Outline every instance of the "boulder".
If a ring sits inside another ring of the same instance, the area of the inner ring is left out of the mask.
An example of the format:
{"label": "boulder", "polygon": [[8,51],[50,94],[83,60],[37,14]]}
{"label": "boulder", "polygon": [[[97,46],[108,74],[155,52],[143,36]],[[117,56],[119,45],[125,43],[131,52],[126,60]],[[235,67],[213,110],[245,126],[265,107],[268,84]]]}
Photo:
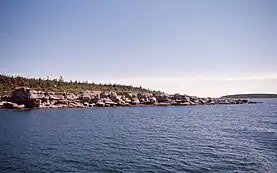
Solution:
{"label": "boulder", "polygon": [[183,100],[183,96],[180,94],[174,94],[172,97],[172,99],[177,100]]}
{"label": "boulder", "polygon": [[118,95],[122,95],[121,96],[123,100],[127,99],[131,100],[134,95],[134,94],[126,92],[122,92]]}
{"label": "boulder", "polygon": [[118,103],[122,101],[122,99],[118,96],[116,92],[111,92],[109,95],[109,97],[113,102]]}
{"label": "boulder", "polygon": [[155,104],[157,101],[158,100],[154,97],[151,97],[149,100],[150,104]]}
{"label": "boulder", "polygon": [[249,100],[244,99],[240,101],[242,102],[240,103],[245,104],[249,102]]}
{"label": "boulder", "polygon": [[70,100],[59,100],[55,101],[56,106],[58,104],[62,104],[66,105],[70,103]]}
{"label": "boulder", "polygon": [[49,108],[58,108],[58,106],[56,105],[50,105]]}
{"label": "boulder", "polygon": [[169,103],[173,106],[180,106],[182,104],[181,101],[173,101]]}
{"label": "boulder", "polygon": [[100,99],[105,98],[109,98],[110,94],[110,92],[101,92],[100,95]]}
{"label": "boulder", "polygon": [[212,101],[207,104],[213,105],[216,103],[213,101]]}
{"label": "boulder", "polygon": [[30,99],[30,94],[31,96],[30,92],[30,89],[26,87],[16,87],[12,92],[11,96],[13,101],[23,100]]}
{"label": "boulder", "polygon": [[17,104],[18,105],[23,105],[27,108],[32,108],[39,107],[40,105],[40,101],[36,91],[33,91],[28,88],[24,87],[17,87],[12,91],[12,95],[11,98],[12,102]]}
{"label": "boulder", "polygon": [[4,102],[2,106],[3,108],[12,109],[21,109],[26,107],[23,105],[19,105],[15,103],[9,102],[5,102],[5,104]]}
{"label": "boulder", "polygon": [[83,104],[85,107],[89,107],[90,104],[88,102],[84,102]]}
{"label": "boulder", "polygon": [[117,104],[118,103],[116,103],[111,100],[107,98],[108,99],[103,99],[103,100],[106,106],[107,104],[113,106]]}
{"label": "boulder", "polygon": [[94,107],[95,105],[96,104],[93,103],[89,104],[89,107]]}
{"label": "boulder", "polygon": [[76,100],[78,98],[75,94],[71,93],[68,94],[64,97],[69,100]]}
{"label": "boulder", "polygon": [[75,102],[71,102],[66,106],[69,108],[75,108],[83,106],[81,103]]}
{"label": "boulder", "polygon": [[166,102],[164,103],[170,102],[170,99],[168,94],[160,93],[156,94],[155,93],[155,97],[158,103],[159,101],[159,103]]}
{"label": "boulder", "polygon": [[25,105],[17,105],[16,109],[21,109],[25,108]]}
{"label": "boulder", "polygon": [[40,107],[41,101],[36,99],[28,99],[30,100],[26,100],[21,103],[27,108],[36,108]]}
{"label": "boulder", "polygon": [[49,94],[49,99],[52,100],[62,100],[66,98],[61,94],[51,94],[50,96]]}
{"label": "boulder", "polygon": [[186,95],[183,96],[183,101],[186,102],[191,102],[190,97]]}
{"label": "boulder", "polygon": [[140,103],[139,99],[135,96],[133,96],[131,100],[131,104],[133,105],[140,104]]}
{"label": "boulder", "polygon": [[40,94],[40,93],[34,90],[30,90],[29,94],[29,98],[32,99],[44,99],[45,95],[44,94]]}
{"label": "boulder", "polygon": [[205,104],[207,102],[203,99],[199,99],[199,103],[201,104]]}
{"label": "boulder", "polygon": [[15,103],[10,102],[6,102],[2,105],[4,109],[5,108],[12,109],[16,107],[18,105]]}
{"label": "boulder", "polygon": [[185,103],[181,103],[181,105],[186,106],[191,105],[191,103],[189,102],[183,102]]}
{"label": "boulder", "polygon": [[126,101],[121,100],[123,101],[121,101],[116,105],[121,106],[127,106],[131,104],[124,102]]}
{"label": "boulder", "polygon": [[78,97],[78,99],[82,101],[82,102],[86,102],[90,103],[95,102],[100,99],[97,98],[99,97],[98,94],[87,90],[83,92],[81,92],[81,93]]}
{"label": "boulder", "polygon": [[232,102],[228,102],[230,101],[224,99],[220,99],[219,102],[219,104],[230,104]]}
{"label": "boulder", "polygon": [[88,91],[84,91],[79,97],[79,99],[83,101],[83,102],[87,102],[91,100],[91,93]]}
{"label": "boulder", "polygon": [[132,100],[128,98],[124,98],[123,101],[127,103],[131,103],[132,101]]}
{"label": "boulder", "polygon": [[4,106],[2,105],[7,102],[5,101],[0,101],[0,108]]}
{"label": "boulder", "polygon": [[102,100],[98,100],[95,105],[99,107],[104,107],[105,105],[105,104]]}
{"label": "boulder", "polygon": [[67,107],[72,108],[84,108],[85,107],[82,103],[78,102],[72,102],[68,104]]}
{"label": "boulder", "polygon": [[138,92],[137,97],[141,102],[148,102],[151,97],[152,97],[154,96],[150,93],[139,93]]}

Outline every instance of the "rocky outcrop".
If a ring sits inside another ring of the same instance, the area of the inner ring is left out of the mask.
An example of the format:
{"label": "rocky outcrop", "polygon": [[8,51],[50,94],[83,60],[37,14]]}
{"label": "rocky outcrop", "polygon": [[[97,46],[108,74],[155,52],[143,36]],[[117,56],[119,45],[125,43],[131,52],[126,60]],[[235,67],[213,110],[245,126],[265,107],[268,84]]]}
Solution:
{"label": "rocky outcrop", "polygon": [[123,100],[118,96],[116,92],[110,92],[109,97],[113,102],[118,103],[123,102]]}
{"label": "rocky outcrop", "polygon": [[73,108],[96,107],[104,107],[127,106],[141,106],[145,105],[162,106],[176,106],[199,105],[228,104],[242,104],[255,103],[248,100],[237,99],[237,100],[217,98],[200,98],[195,96],[191,96],[178,94],[171,95],[164,93],[159,92],[151,93],[142,92],[140,93],[116,92],[108,91],[103,92],[97,91],[90,91],[86,90],[79,93],[54,92],[50,92],[31,89],[24,87],[17,87],[12,92],[11,97],[3,97],[0,103],[0,107],[5,108],[19,109],[20,108]]}
{"label": "rocky outcrop", "polygon": [[15,103],[10,102],[7,102],[3,103],[1,107],[3,108],[12,109],[22,109],[26,107],[23,105],[19,105]]}
{"label": "rocky outcrop", "polygon": [[167,94],[161,93],[157,93],[159,94],[154,94],[154,98],[155,97],[157,102],[160,103],[169,103],[171,100],[169,95]]}
{"label": "rocky outcrop", "polygon": [[[3,104],[7,102],[5,101],[0,101],[0,108],[3,108]],[[1,99],[2,99],[2,98],[1,97]]]}
{"label": "rocky outcrop", "polygon": [[132,105],[136,105],[140,104],[140,103],[139,99],[135,96],[134,95],[131,99],[131,103]]}
{"label": "rocky outcrop", "polygon": [[105,106],[105,102],[102,100],[98,100],[95,105],[99,107],[104,107]]}
{"label": "rocky outcrop", "polygon": [[27,108],[35,108],[40,106],[40,103],[39,96],[34,93],[29,88],[23,87],[17,87],[19,88],[15,88],[12,92],[11,98],[12,102],[17,104],[18,105],[23,105]]}

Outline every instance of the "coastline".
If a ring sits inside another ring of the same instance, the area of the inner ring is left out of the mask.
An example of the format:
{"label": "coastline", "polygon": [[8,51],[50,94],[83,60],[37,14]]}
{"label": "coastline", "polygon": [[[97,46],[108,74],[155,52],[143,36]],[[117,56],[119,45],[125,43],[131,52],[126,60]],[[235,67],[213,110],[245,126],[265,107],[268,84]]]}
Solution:
{"label": "coastline", "polygon": [[227,104],[251,104],[259,102],[254,102],[247,99],[237,99],[215,98],[209,98],[211,97],[204,98],[192,96],[177,94],[172,95],[160,92],[125,92],[103,91],[96,91],[84,90],[78,93],[56,92],[46,91],[33,89],[25,87],[15,87],[11,92],[10,96],[1,97],[0,102],[0,108],[15,109],[38,108],[77,108],[100,107],[135,107],[162,106],[183,106],[204,105]]}

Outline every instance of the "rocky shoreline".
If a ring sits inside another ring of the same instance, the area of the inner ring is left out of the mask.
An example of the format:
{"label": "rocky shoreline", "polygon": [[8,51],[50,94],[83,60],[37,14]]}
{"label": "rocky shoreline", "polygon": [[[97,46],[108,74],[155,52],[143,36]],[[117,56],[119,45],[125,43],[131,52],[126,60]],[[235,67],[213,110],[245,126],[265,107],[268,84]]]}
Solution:
{"label": "rocky shoreline", "polygon": [[246,104],[257,103],[244,99],[233,99],[211,98],[200,98],[195,96],[191,96],[178,94],[171,95],[159,92],[154,93],[140,92],[138,93],[132,92],[94,91],[90,91],[86,90],[78,93],[54,92],[45,91],[32,89],[24,87],[17,87],[11,92],[11,96],[1,97],[0,100],[0,108],[18,109],[29,108],[75,108],[98,107],[112,107],[135,106],[177,106],[200,105],[229,104]]}

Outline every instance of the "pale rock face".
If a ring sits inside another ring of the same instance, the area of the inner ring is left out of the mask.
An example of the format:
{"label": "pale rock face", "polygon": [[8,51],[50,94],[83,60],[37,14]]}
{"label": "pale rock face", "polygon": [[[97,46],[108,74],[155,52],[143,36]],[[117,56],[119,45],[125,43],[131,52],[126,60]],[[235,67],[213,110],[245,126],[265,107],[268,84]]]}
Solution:
{"label": "pale rock face", "polygon": [[83,91],[85,92],[81,92],[83,93],[79,96],[80,100],[84,101],[85,102],[89,102],[87,101],[91,100],[91,93],[88,91]]}
{"label": "pale rock face", "polygon": [[93,102],[95,103],[99,98],[98,94],[93,92],[91,92],[87,90],[87,91],[82,92],[78,97],[80,101],[81,100],[83,102],[89,102],[89,103]]}
{"label": "pale rock face", "polygon": [[50,106],[51,104],[49,100],[47,100],[44,104],[44,106]]}
{"label": "pale rock face", "polygon": [[105,98],[109,98],[110,92],[101,92],[100,95],[100,99]]}
{"label": "pale rock face", "polygon": [[87,107],[89,106],[89,103],[88,102],[84,102],[83,105]]}
{"label": "pale rock face", "polygon": [[41,102],[33,97],[37,97],[37,96],[33,94],[31,90],[29,88],[19,87],[12,91],[12,95],[11,98],[13,102],[19,105],[24,105],[29,108],[39,107],[40,103]]}
{"label": "pale rock face", "polygon": [[46,96],[45,95],[40,93],[39,91],[31,90],[28,92],[28,97],[31,99],[42,99]]}
{"label": "pale rock face", "polygon": [[204,99],[199,99],[199,103],[201,104],[205,104],[206,103]]}
{"label": "pale rock face", "polygon": [[15,103],[10,102],[6,102],[3,104],[3,108],[11,108],[11,109],[16,107],[18,105]]}
{"label": "pale rock face", "polygon": [[122,101],[122,99],[118,96],[116,92],[111,92],[109,96],[112,101],[118,103]]}
{"label": "pale rock face", "polygon": [[194,104],[199,104],[200,103],[199,98],[198,98],[194,96],[192,97],[190,97],[191,102],[196,103]]}
{"label": "pale rock face", "polygon": [[3,108],[16,109],[21,109],[26,107],[23,105],[19,105],[15,103],[9,102],[5,102],[5,104],[4,102],[2,106]]}
{"label": "pale rock face", "polygon": [[132,93],[124,92],[120,94],[124,100],[127,99],[131,100],[134,95]]}
{"label": "pale rock face", "polygon": [[174,100],[182,100],[183,98],[183,96],[179,94],[174,94],[173,97]]}
{"label": "pale rock face", "polygon": [[164,94],[156,94],[155,97],[158,103],[159,102],[169,102],[170,101],[169,96],[170,95]]}
{"label": "pale rock face", "polygon": [[126,98],[123,100],[127,103],[131,103],[133,101],[131,100],[132,99]]}
{"label": "pale rock face", "polygon": [[190,97],[185,95],[183,98],[185,99],[182,99],[186,102],[191,102]]}
{"label": "pale rock face", "polygon": [[108,98],[107,99],[103,99],[104,103],[107,104],[111,105],[115,105],[117,104]]}
{"label": "pale rock face", "polygon": [[139,100],[142,99],[148,99],[154,95],[147,93],[139,93],[138,92],[137,97]]}
{"label": "pale rock face", "polygon": [[151,97],[150,99],[150,103],[152,103],[153,104],[157,102],[157,99],[155,97]]}
{"label": "pale rock face", "polygon": [[96,105],[93,103],[88,105],[90,106],[88,107],[94,107]]}
{"label": "pale rock face", "polygon": [[0,107],[2,107],[5,102],[6,104],[6,101],[0,101]]}
{"label": "pale rock face", "polygon": [[53,102],[55,102],[55,104],[69,104],[70,101],[68,100],[58,100]]}
{"label": "pale rock face", "polygon": [[129,104],[125,102],[126,101],[121,100],[118,104],[120,106],[127,106]]}
{"label": "pale rock face", "polygon": [[77,96],[75,94],[71,93],[66,95],[66,99],[71,100],[76,100],[77,98]]}
{"label": "pale rock face", "polygon": [[131,104],[140,104],[140,102],[138,98],[136,97],[132,97]]}
{"label": "pale rock face", "polygon": [[63,100],[64,98],[64,96],[60,94],[52,94],[54,95],[49,95],[49,99],[52,100]]}
{"label": "pale rock face", "polygon": [[144,92],[138,93],[118,92],[108,92],[94,91],[92,92],[87,90],[82,92],[77,96],[76,95],[63,92],[49,92],[32,90],[28,88],[23,87],[19,87],[12,91],[11,97],[2,98],[2,100],[6,102],[0,102],[0,107],[13,108],[23,108],[24,106],[28,108],[40,107],[51,108],[58,108],[63,107],[72,108],[93,107],[94,105],[100,107],[121,106],[142,105],[140,104],[150,105],[167,106],[172,105],[181,106],[201,104],[245,104],[250,102],[247,100],[232,100],[216,98],[200,98],[193,96],[183,95],[179,94],[169,95],[161,92],[152,94]]}
{"label": "pale rock face", "polygon": [[99,107],[104,107],[105,105],[104,101],[101,99],[97,101],[95,105]]}
{"label": "pale rock face", "polygon": [[90,103],[96,103],[99,99],[100,101],[100,94],[95,94],[91,100]]}

